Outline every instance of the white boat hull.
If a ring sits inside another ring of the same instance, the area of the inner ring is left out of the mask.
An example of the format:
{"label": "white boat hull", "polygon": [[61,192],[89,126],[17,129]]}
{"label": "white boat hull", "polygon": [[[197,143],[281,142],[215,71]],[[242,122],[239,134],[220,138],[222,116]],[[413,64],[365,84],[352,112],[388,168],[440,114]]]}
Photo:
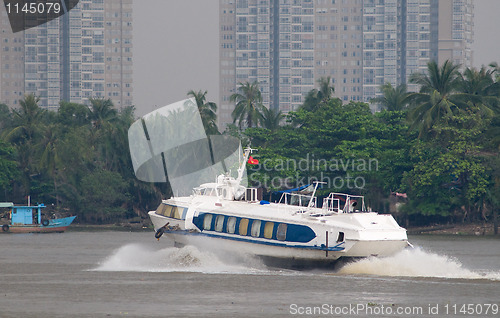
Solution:
{"label": "white boat hull", "polygon": [[243,237],[236,235],[211,231],[186,230],[185,221],[157,215],[153,210],[150,215],[156,229],[163,228],[168,222],[168,230],[164,231],[164,236],[172,240],[179,245],[192,245],[206,249],[221,251],[225,253],[235,253],[258,256],[264,258],[283,259],[283,263],[296,261],[317,263],[333,262],[341,258],[354,258],[374,256],[387,256],[395,254],[407,246],[406,231],[399,229],[392,232],[382,232],[372,231],[371,233],[351,231],[350,236],[357,239],[346,239],[342,242],[335,242],[335,236],[330,236],[329,245],[319,243],[325,242],[325,234],[322,229],[317,230],[316,238],[310,242],[302,243],[272,241],[261,238],[256,238],[249,236]]}
{"label": "white boat hull", "polygon": [[180,245],[190,245],[233,253],[237,253],[265,257],[270,257],[303,260],[314,260],[318,261],[331,260],[336,260],[342,257],[350,257],[355,258],[371,256],[387,256],[392,255],[400,251],[407,246],[407,242],[402,240],[394,241],[354,241],[346,240],[345,245],[347,251],[329,251],[305,247],[279,246],[275,246],[243,241],[233,240],[221,237],[217,237],[177,232],[166,232],[165,236]]}

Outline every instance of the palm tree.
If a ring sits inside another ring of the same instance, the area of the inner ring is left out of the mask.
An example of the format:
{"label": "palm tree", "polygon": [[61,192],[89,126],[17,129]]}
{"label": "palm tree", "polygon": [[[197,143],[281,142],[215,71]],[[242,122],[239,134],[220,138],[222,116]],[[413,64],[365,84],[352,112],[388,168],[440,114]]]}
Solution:
{"label": "palm tree", "polygon": [[219,134],[217,123],[217,105],[213,102],[207,102],[206,97],[207,91],[202,92],[201,90],[197,92],[190,90],[187,95],[194,98],[200,114],[204,128],[207,135],[212,135]]}
{"label": "palm tree", "polygon": [[494,76],[496,70],[487,70],[484,66],[479,70],[472,68],[468,68],[458,77],[457,88],[463,96],[461,96],[463,103],[471,103],[478,108],[484,114],[491,117],[494,113],[499,111],[500,99],[499,101],[500,93],[500,83],[495,81]]}
{"label": "palm tree", "polygon": [[10,141],[19,138],[26,142],[30,142],[35,136],[35,135],[39,130],[40,122],[46,110],[41,109],[38,105],[40,99],[33,94],[25,95],[24,100],[19,100],[20,109],[13,109],[13,118],[15,123],[13,129],[6,134],[6,139]]}
{"label": "palm tree", "polygon": [[301,106],[301,108],[310,111],[314,111],[323,104],[328,102],[333,96],[334,91],[334,87],[331,83],[331,77],[322,77],[317,80],[317,82],[319,85],[319,89],[315,88],[308,92],[305,98],[304,102]]}
{"label": "palm tree", "polygon": [[303,104],[299,107],[308,111],[312,111],[316,110],[320,102],[318,99],[318,91],[317,89],[313,89],[309,91],[305,97]]}
{"label": "palm tree", "polygon": [[13,143],[16,148],[20,170],[22,171],[22,182],[26,192],[26,194],[30,194],[31,182],[31,178],[36,168],[34,162],[36,157],[33,155],[34,151],[34,146],[40,134],[41,128],[41,121],[46,111],[38,107],[38,103],[40,99],[33,94],[25,95],[24,100],[19,100],[20,109],[13,109],[13,121],[12,130],[5,132],[5,139]]}
{"label": "palm tree", "polygon": [[380,91],[382,92],[383,96],[374,98],[369,101],[372,103],[380,104],[382,108],[383,108],[389,111],[398,111],[402,110],[408,106],[409,102],[409,97],[410,93],[407,92],[407,86],[404,84],[400,84],[395,88],[388,82],[380,87]]}
{"label": "palm tree", "polygon": [[7,130],[10,126],[12,122],[12,114],[9,108],[6,104],[0,103],[0,136],[6,128]]}
{"label": "palm tree", "polygon": [[40,148],[41,155],[39,164],[39,169],[47,172],[49,176],[51,176],[53,180],[54,187],[56,199],[56,204],[58,207],[59,199],[58,185],[57,181],[58,171],[60,168],[62,163],[59,151],[58,143],[59,137],[57,131],[57,127],[54,125],[47,125],[44,130],[41,141],[38,145],[38,148]]}
{"label": "palm tree", "polygon": [[111,123],[116,120],[118,115],[117,111],[114,107],[111,99],[97,98],[91,98],[89,100],[91,104],[89,108],[90,112],[89,117],[95,129],[99,130],[107,126]]}
{"label": "palm tree", "polygon": [[322,77],[317,80],[317,82],[319,85],[319,90],[317,94],[318,99],[322,102],[324,103],[328,101],[333,95],[334,91],[334,87],[331,83],[331,77],[329,76],[327,77]]}
{"label": "palm tree", "polygon": [[447,60],[440,68],[434,60],[427,64],[428,74],[420,73],[413,73],[410,78],[410,82],[416,84],[420,84],[420,91],[410,95],[410,99],[416,105],[409,113],[408,117],[412,123],[411,127],[419,129],[419,138],[425,136],[433,126],[447,116],[452,114],[457,107],[455,103],[457,100],[454,95],[456,91],[459,74],[458,69],[460,67]]}
{"label": "palm tree", "polygon": [[240,129],[245,119],[247,127],[251,127],[255,124],[258,124],[262,117],[262,112],[264,107],[262,103],[262,96],[257,82],[250,83],[247,82],[243,83],[239,83],[238,92],[231,95],[229,100],[232,102],[237,102],[232,114],[234,124],[238,120]]}
{"label": "palm tree", "polygon": [[269,109],[265,107],[264,107],[262,111],[262,117],[260,121],[260,122],[262,126],[263,127],[272,131],[275,131],[279,126],[281,121],[284,117],[284,114],[280,111],[276,111],[273,109]]}
{"label": "palm tree", "polygon": [[101,154],[100,157],[103,160],[99,162],[102,168],[111,169],[113,165],[114,150],[115,144],[116,146],[115,139],[117,133],[118,111],[115,109],[111,100],[102,98],[93,98],[89,100],[91,104],[89,108],[89,118],[92,125],[92,128],[90,132],[90,143],[97,152]]}

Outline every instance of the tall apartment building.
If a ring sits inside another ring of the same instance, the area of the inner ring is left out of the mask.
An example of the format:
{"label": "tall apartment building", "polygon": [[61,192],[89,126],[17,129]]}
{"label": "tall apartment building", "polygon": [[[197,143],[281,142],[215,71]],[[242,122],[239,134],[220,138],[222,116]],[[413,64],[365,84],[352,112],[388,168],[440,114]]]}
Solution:
{"label": "tall apartment building", "polygon": [[437,30],[438,37],[438,60],[440,64],[447,60],[451,60],[456,64],[462,64],[466,66],[471,66],[473,56],[472,52],[473,32],[473,6],[470,0],[439,0],[438,13],[439,21]]}
{"label": "tall apartment building", "polygon": [[[57,109],[61,100],[87,104],[89,98],[110,98],[116,107],[132,105],[132,0],[82,0],[69,13],[40,26],[13,34],[10,29],[5,11],[0,7],[2,18],[0,39],[2,44],[0,60],[2,84],[0,88],[0,101],[12,107],[16,105],[18,100],[25,94],[33,93],[40,98],[39,106],[49,109]],[[15,77],[14,83],[8,80]]]}
{"label": "tall apartment building", "polygon": [[[231,113],[235,106],[228,99],[237,89],[239,82],[258,81],[261,89],[265,105],[285,112],[296,109],[303,101],[306,94],[317,85],[317,79],[330,76],[335,88],[335,95],[344,101],[367,101],[380,94],[379,87],[387,82],[396,85],[407,82],[413,72],[426,72],[427,63],[432,59],[440,62],[451,58],[454,62],[467,66],[472,66],[472,0],[261,0],[220,0],[220,98],[219,123],[222,127],[226,124],[232,122]],[[416,90],[416,86],[410,85],[409,89]]]}
{"label": "tall apartment building", "polygon": [[24,35],[20,32],[16,33],[12,33],[7,14],[2,5],[0,8],[0,103],[4,103],[8,105],[14,106],[18,103],[18,99],[22,98],[25,90],[24,85]]}

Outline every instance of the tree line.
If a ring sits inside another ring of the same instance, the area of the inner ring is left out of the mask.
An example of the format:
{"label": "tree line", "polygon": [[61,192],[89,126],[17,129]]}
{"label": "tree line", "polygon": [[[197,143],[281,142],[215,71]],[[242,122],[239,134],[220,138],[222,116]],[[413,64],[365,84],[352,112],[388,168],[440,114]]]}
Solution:
{"label": "tree line", "polygon": [[[230,133],[259,148],[257,157],[276,169],[267,169],[265,175],[258,169],[250,170],[257,185],[270,180],[302,181],[304,177],[314,176],[320,181],[330,181],[340,177],[347,181],[362,176],[363,187],[350,187],[345,183],[339,182],[321,190],[324,195],[332,190],[353,192],[365,195],[373,210],[394,213],[409,224],[429,224],[435,222],[494,222],[497,228],[497,216],[500,205],[500,68],[495,64],[480,69],[470,68],[460,71],[459,66],[447,61],[440,66],[430,61],[426,73],[413,73],[409,82],[420,86],[419,92],[408,92],[405,84],[394,87],[388,82],[380,87],[381,96],[370,101],[383,111],[372,113],[367,103],[353,102],[344,103],[335,97],[330,78],[318,79],[318,88],[310,91],[299,109],[288,113],[280,124],[269,119],[284,115],[264,107],[256,84],[241,83],[238,92],[230,98],[237,103],[232,115],[235,125],[227,129]],[[331,169],[332,162],[365,162],[370,159],[377,159],[378,169],[351,168],[347,169]],[[309,169],[283,168],[283,162],[300,162],[307,155],[316,159],[316,165],[310,165]],[[281,183],[275,181],[270,188]]]}
{"label": "tree line", "polygon": [[[321,189],[320,196],[332,191],[346,191],[365,195],[372,209],[382,212],[392,212],[411,224],[466,221],[496,222],[497,211],[500,206],[500,92],[499,67],[495,64],[479,69],[470,68],[460,71],[459,67],[448,61],[440,66],[430,61],[427,73],[414,73],[409,82],[420,85],[417,93],[408,92],[405,84],[394,87],[388,83],[381,86],[382,96],[371,100],[383,110],[373,113],[367,103],[353,102],[344,103],[334,96],[334,88],[329,77],[318,79],[318,87],[310,91],[299,108],[286,114],[264,106],[258,83],[240,83],[237,92],[230,97],[235,105],[232,124],[222,133],[238,137],[243,143],[259,149],[255,157],[267,164],[267,171],[249,166],[249,181],[255,185],[265,185],[269,194],[285,183],[266,183],[265,179],[283,181],[293,184],[313,177],[319,180],[363,180],[363,187],[352,187],[345,182],[330,183]],[[128,149],[127,130],[135,120],[134,107],[116,109],[108,99],[91,99],[89,106],[62,101],[57,112],[40,109],[36,95],[26,95],[19,108],[10,110],[6,105],[0,105],[0,201],[23,202],[29,194],[33,201],[43,202],[58,211],[77,213],[81,222],[100,223],[139,216],[145,217],[148,210],[155,209],[161,198],[170,193],[169,184],[144,183],[135,179]],[[196,101],[207,135],[220,134],[217,124],[217,105],[206,98],[207,92],[191,90],[187,94]],[[304,169],[283,166],[283,162],[298,162],[306,158],[317,163]],[[353,164],[376,159],[376,168],[365,169]],[[353,163],[347,169],[346,162]]]}

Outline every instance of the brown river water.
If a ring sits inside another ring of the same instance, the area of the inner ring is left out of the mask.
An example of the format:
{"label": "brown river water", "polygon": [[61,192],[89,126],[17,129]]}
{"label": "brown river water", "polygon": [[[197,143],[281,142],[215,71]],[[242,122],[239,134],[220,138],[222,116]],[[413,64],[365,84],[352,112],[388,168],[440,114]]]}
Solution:
{"label": "brown river water", "polygon": [[481,237],[419,236],[409,237],[415,248],[405,250],[395,256],[383,259],[371,258],[348,264],[339,269],[295,271],[265,267],[257,258],[220,254],[191,246],[176,249],[166,238],[156,241],[153,232],[69,232],[61,234],[12,234],[0,235],[0,317],[24,317],[232,317],[485,317],[500,317],[500,239]]}

